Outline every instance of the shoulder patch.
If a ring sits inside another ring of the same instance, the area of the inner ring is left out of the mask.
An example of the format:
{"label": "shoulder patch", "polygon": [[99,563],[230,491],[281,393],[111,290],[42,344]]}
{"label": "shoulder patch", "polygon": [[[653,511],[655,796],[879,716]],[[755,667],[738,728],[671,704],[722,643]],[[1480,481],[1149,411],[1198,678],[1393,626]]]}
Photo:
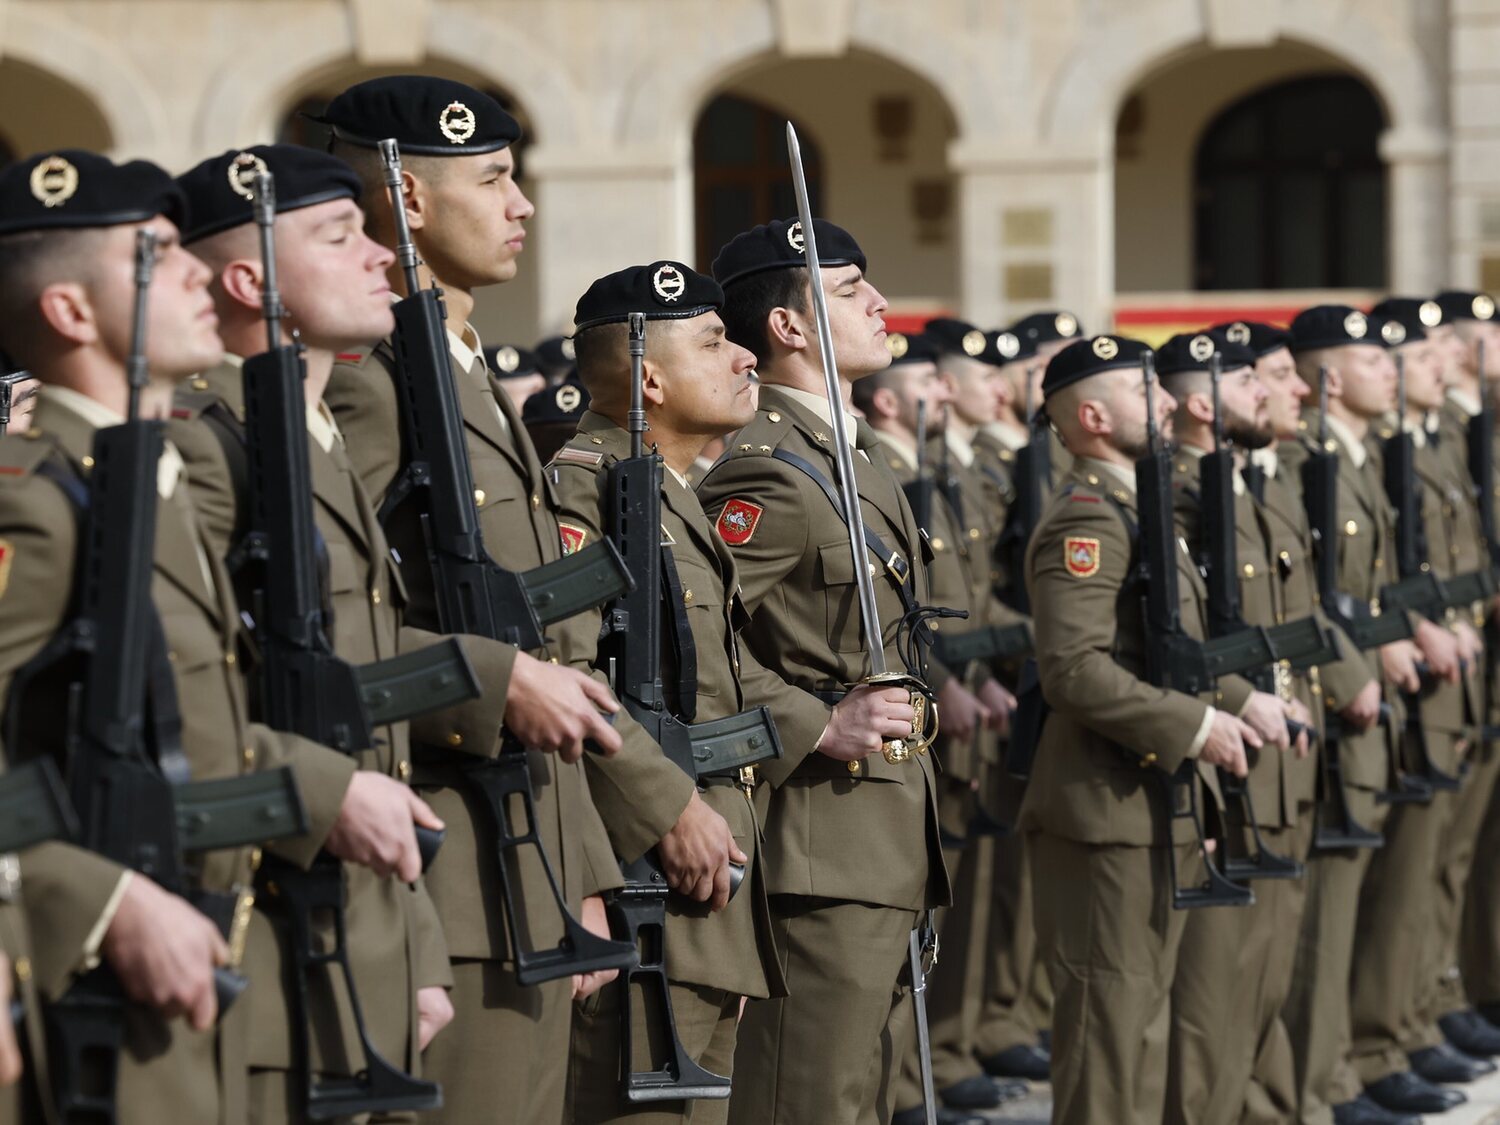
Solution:
{"label": "shoulder patch", "polygon": [[716,528],[722,540],[730,546],[738,546],[747,543],[753,535],[764,511],[762,507],[741,499],[733,498],[726,502],[716,522]]}
{"label": "shoulder patch", "polygon": [[564,446],[554,456],[554,461],[576,464],[592,468],[598,468],[604,460],[604,456],[602,452],[578,449],[570,446]]}
{"label": "shoulder patch", "polygon": [[0,539],[0,598],[6,593],[14,555],[14,547],[8,539]]}
{"label": "shoulder patch", "polygon": [[1101,545],[1098,538],[1068,537],[1064,543],[1064,553],[1066,568],[1071,575],[1078,578],[1089,578],[1099,571],[1101,560]]}
{"label": "shoulder patch", "polygon": [[560,521],[559,527],[562,555],[566,557],[571,555],[582,549],[588,539],[588,533],[587,529]]}
{"label": "shoulder patch", "polygon": [[1080,503],[1097,504],[1102,501],[1099,497],[1091,494],[1074,492],[1070,496],[1071,503]]}

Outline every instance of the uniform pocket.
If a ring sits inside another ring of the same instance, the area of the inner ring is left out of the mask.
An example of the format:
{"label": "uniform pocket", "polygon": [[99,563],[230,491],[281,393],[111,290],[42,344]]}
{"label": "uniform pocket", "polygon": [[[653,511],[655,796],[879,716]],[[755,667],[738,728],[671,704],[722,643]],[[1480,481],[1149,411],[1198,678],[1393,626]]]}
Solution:
{"label": "uniform pocket", "polygon": [[864,647],[853,559],[848,541],[818,547],[819,579],[825,595],[825,617],[826,635],[836,652],[860,652]]}

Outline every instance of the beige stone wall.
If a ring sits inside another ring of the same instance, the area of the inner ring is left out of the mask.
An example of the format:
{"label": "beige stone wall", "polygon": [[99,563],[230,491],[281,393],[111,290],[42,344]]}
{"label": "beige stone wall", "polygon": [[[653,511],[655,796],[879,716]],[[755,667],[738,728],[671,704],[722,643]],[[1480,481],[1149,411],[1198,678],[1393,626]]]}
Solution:
{"label": "beige stone wall", "polygon": [[[691,133],[704,102],[720,89],[746,90],[813,120],[830,165],[829,216],[854,226],[877,254],[876,273],[900,299],[941,301],[987,323],[1047,304],[1068,304],[1093,326],[1108,318],[1117,288],[1180,287],[1187,255],[1184,167],[1194,126],[1256,81],[1316,64],[1358,74],[1387,108],[1392,286],[1413,291],[1478,280],[1484,260],[1500,256],[1499,0],[1296,0],[1295,4],[1228,0],[600,0],[0,0],[0,133],[24,149],[72,142],[104,145],[178,168],[226,146],[270,139],[289,106],[308,91],[375,67],[452,67],[514,92],[535,127],[528,182],[538,206],[523,284],[485,299],[481,325],[490,337],[522,340],[566,322],[578,292],[604,269],[659,255],[693,257]],[[904,89],[916,98],[925,135],[899,170],[870,157],[870,97]],[[909,189],[918,168],[943,168],[953,178],[953,223],[944,243],[920,245],[912,235]],[[1120,106],[1142,84],[1156,104],[1149,165],[1114,166],[1114,126]]]}

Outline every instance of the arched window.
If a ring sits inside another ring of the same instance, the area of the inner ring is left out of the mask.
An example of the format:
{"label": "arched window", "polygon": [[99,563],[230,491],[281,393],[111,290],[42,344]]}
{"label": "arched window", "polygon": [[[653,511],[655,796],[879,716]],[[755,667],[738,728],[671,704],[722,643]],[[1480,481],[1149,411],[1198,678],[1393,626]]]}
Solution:
{"label": "arched window", "polygon": [[1195,171],[1196,234],[1194,263],[1196,288],[1209,290],[1329,288],[1383,288],[1386,280],[1386,182],[1377,144],[1383,125],[1382,109],[1368,88],[1353,77],[1331,75],[1292,80],[1257,92],[1221,113],[1206,129],[1198,149]]}
{"label": "arched window", "polygon": [[[707,270],[719,249],[733,237],[757,224],[795,214],[797,209],[786,150],[785,116],[747,99],[722,94],[711,101],[700,115],[694,138],[696,237],[698,268]],[[816,144],[799,123],[798,132],[813,212],[821,211],[821,161]]]}

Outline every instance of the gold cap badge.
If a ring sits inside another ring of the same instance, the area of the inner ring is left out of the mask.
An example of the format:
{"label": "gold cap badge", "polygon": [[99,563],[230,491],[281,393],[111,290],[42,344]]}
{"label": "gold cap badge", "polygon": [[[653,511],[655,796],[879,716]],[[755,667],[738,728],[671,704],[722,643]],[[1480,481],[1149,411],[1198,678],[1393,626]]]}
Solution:
{"label": "gold cap badge", "polygon": [[787,229],[786,238],[790,247],[799,254],[805,252],[805,242],[802,231],[802,224],[799,220],[792,223]]}
{"label": "gold cap badge", "polygon": [[658,268],[652,279],[653,290],[664,303],[674,303],[682,297],[686,287],[686,280],[681,271],[672,265],[667,264]]}
{"label": "gold cap badge", "polygon": [[1230,342],[1240,345],[1249,345],[1251,338],[1251,331],[1248,325],[1242,322],[1235,322],[1226,331],[1226,337]]}
{"label": "gold cap badge", "polygon": [[48,208],[61,206],[75,195],[79,184],[79,174],[75,166],[61,156],[51,156],[37,164],[30,176],[30,188],[34,197]]}
{"label": "gold cap badge", "polygon": [[1434,301],[1424,301],[1419,308],[1419,320],[1426,327],[1436,327],[1442,322],[1442,308]]}
{"label": "gold cap badge", "polygon": [[477,128],[477,120],[472,110],[461,102],[455,101],[446,106],[439,117],[438,122],[441,133],[453,144],[462,145],[472,138]]}
{"label": "gold cap badge", "polygon": [[264,160],[256,154],[248,152],[241,152],[228,164],[227,175],[229,185],[236,194],[253,203],[255,198],[254,185],[257,175],[270,172]]}
{"label": "gold cap badge", "polygon": [[1396,346],[1405,342],[1407,335],[1404,325],[1396,321],[1392,320],[1384,323],[1380,330],[1382,338],[1387,345]]}
{"label": "gold cap badge", "polygon": [[1119,345],[1113,338],[1106,336],[1100,336],[1094,342],[1092,350],[1097,357],[1106,361],[1111,360],[1119,354]]}
{"label": "gold cap badge", "polygon": [[1354,311],[1347,315],[1343,323],[1343,327],[1347,335],[1354,339],[1363,339],[1368,333],[1368,321],[1364,314]]}
{"label": "gold cap badge", "polygon": [[976,357],[983,352],[986,344],[984,333],[976,329],[968,332],[963,336],[961,343],[964,353],[971,357]]}
{"label": "gold cap badge", "polygon": [[1214,342],[1208,335],[1197,335],[1189,343],[1189,354],[1194,361],[1205,362],[1211,358],[1215,351]]}
{"label": "gold cap badge", "polygon": [[1067,313],[1059,313],[1055,319],[1055,329],[1061,337],[1073,337],[1078,331],[1078,323],[1075,317]]}
{"label": "gold cap badge", "polygon": [[497,349],[495,356],[496,365],[502,372],[511,373],[518,369],[520,361],[519,351],[508,344]]}
{"label": "gold cap badge", "polygon": [[1479,294],[1472,300],[1472,310],[1475,317],[1481,320],[1489,320],[1494,317],[1496,310],[1496,304],[1492,298],[1484,294]]}
{"label": "gold cap badge", "polygon": [[891,356],[895,359],[901,358],[909,351],[909,340],[903,333],[889,333],[886,339],[886,346]]}

